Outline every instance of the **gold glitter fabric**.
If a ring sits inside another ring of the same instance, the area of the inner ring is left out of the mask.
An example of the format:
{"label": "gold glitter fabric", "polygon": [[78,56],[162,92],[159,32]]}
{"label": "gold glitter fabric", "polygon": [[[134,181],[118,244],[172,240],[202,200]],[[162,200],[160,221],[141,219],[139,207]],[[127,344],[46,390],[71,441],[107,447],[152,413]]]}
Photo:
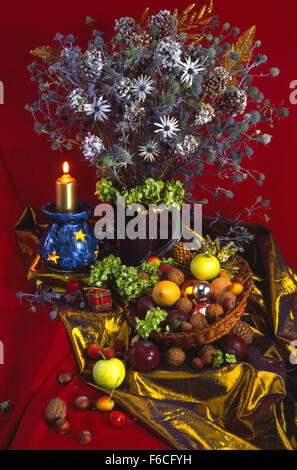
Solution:
{"label": "gold glitter fabric", "polygon": [[[294,343],[297,339],[297,275],[284,261],[271,232],[260,226],[250,225],[248,230],[256,236],[245,255],[254,273],[254,287],[247,306],[245,320],[252,325],[255,336],[243,361],[216,369],[207,367],[198,371],[193,369],[189,360],[177,369],[168,367],[162,359],[157,369],[145,373],[134,371],[128,367],[124,383],[114,393],[115,401],[175,449],[220,450],[297,450],[297,369]],[[120,337],[128,345],[130,329],[120,309],[104,314],[94,314],[73,309],[66,306],[59,306],[60,316],[65,326],[76,356],[80,372],[85,368],[86,346],[95,341],[106,343],[107,338]],[[37,253],[39,235],[45,227],[31,207],[27,209],[16,227],[17,239],[26,259],[32,263]],[[227,231],[229,226],[219,222],[213,227],[205,217],[203,224],[204,233],[216,236]],[[88,384],[99,389],[89,378]]]}

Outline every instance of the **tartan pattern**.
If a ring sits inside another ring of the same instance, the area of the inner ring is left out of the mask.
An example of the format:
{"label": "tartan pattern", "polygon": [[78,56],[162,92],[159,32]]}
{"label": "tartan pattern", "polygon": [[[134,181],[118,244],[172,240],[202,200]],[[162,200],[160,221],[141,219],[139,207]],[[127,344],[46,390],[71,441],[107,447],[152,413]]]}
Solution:
{"label": "tartan pattern", "polygon": [[89,307],[93,312],[98,313],[108,311],[112,309],[112,298],[110,290],[106,289],[98,288],[93,288],[88,290],[87,294],[88,304]]}

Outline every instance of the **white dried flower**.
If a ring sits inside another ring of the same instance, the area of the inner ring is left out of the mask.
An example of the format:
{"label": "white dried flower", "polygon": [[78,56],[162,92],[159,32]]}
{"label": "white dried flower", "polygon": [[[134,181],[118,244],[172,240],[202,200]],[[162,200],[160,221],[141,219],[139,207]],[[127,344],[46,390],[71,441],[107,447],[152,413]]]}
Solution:
{"label": "white dried flower", "polygon": [[153,162],[160,152],[159,144],[153,139],[152,139],[144,145],[143,146],[139,146],[139,155],[144,158],[145,161],[149,161]]}
{"label": "white dried flower", "polygon": [[84,107],[84,111],[85,111],[87,115],[94,115],[94,119],[97,120],[102,121],[107,118],[107,114],[105,113],[109,113],[111,109],[110,106],[107,101],[102,98],[104,97],[99,97],[98,99],[95,97],[92,104],[86,104]]}
{"label": "white dried flower", "polygon": [[132,89],[134,94],[138,100],[139,101],[145,101],[147,93],[148,94],[150,94],[153,88],[154,81],[149,77],[147,76],[142,75],[138,78],[133,81],[132,85]]}
{"label": "white dried flower", "polygon": [[196,114],[195,124],[199,126],[204,125],[211,121],[215,115],[215,112],[212,106],[206,103],[201,103],[197,115]]}
{"label": "white dried flower", "polygon": [[82,54],[79,61],[79,65],[78,69],[82,79],[88,81],[93,82],[97,80],[100,76],[103,68],[103,64],[102,55],[100,51],[96,49],[86,50],[84,54]]}
{"label": "white dried flower", "polygon": [[194,153],[195,153],[198,148],[200,143],[199,139],[195,138],[195,136],[190,135],[186,135],[182,141],[176,145],[175,152],[177,154],[183,158],[185,158],[189,157]]}
{"label": "white dried flower", "polygon": [[70,109],[72,109],[77,112],[84,112],[84,108],[86,103],[86,97],[83,89],[81,88],[76,88],[72,90],[72,91],[68,96],[67,101],[68,99],[68,105]]}
{"label": "white dried flower", "polygon": [[170,118],[169,116],[165,116],[160,118],[161,123],[154,123],[154,125],[159,127],[160,129],[155,130],[154,132],[157,133],[161,133],[163,138],[171,138],[180,130],[178,126],[178,122],[175,117]]}
{"label": "white dried flower", "polygon": [[191,86],[193,82],[193,78],[200,72],[205,70],[205,67],[201,66],[203,65],[200,61],[199,59],[198,59],[194,61],[189,57],[187,57],[185,61],[185,62],[180,61],[180,66],[183,73],[182,72],[181,82],[188,82],[190,86]]}
{"label": "white dried flower", "polygon": [[156,48],[155,53],[156,58],[161,64],[165,69],[171,70],[175,67],[180,63],[182,51],[180,43],[169,38],[165,38],[159,42]]}
{"label": "white dried flower", "polygon": [[92,163],[94,163],[97,159],[93,157],[98,157],[105,149],[104,142],[97,136],[93,134],[89,133],[88,133],[86,137],[84,139],[81,147],[83,155]]}
{"label": "white dried flower", "polygon": [[132,81],[127,77],[122,77],[117,84],[115,88],[115,94],[118,100],[118,101],[123,102],[130,101],[132,97]]}

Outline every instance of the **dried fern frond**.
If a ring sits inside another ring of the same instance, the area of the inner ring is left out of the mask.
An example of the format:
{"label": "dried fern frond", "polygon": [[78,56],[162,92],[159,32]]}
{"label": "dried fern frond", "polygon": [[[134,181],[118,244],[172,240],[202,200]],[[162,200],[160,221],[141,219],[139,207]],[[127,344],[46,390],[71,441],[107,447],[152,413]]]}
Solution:
{"label": "dried fern frond", "polygon": [[213,0],[210,0],[209,5],[204,4],[199,11],[193,11],[196,7],[196,3],[190,4],[180,15],[176,9],[174,13],[178,20],[178,29],[180,33],[187,33],[187,39],[186,43],[190,42],[194,44],[202,40],[202,34],[199,32],[194,32],[193,30],[201,29],[202,26],[209,24],[212,18],[211,14],[214,7]]}
{"label": "dried fern frond", "polygon": [[46,60],[47,63],[52,64],[58,62],[60,59],[60,52],[57,50],[49,46],[40,46],[30,51],[30,54]]}
{"label": "dried fern frond", "polygon": [[[254,41],[256,29],[256,26],[253,26],[240,36],[236,44],[232,46],[228,52],[223,56],[222,62],[222,66],[231,73],[235,73],[235,72],[240,70],[247,65],[250,59],[252,50],[254,45]],[[239,55],[239,59],[236,61],[232,61],[230,55],[233,51]],[[233,81],[236,81],[236,78],[234,77]]]}

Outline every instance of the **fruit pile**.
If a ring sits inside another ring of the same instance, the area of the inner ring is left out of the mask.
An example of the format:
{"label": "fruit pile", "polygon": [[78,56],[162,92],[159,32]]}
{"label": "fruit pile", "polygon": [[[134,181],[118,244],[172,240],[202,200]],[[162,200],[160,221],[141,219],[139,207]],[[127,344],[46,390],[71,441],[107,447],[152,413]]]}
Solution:
{"label": "fruit pile", "polygon": [[[136,330],[142,336],[147,338],[152,331],[161,331],[165,333],[176,332],[189,333],[196,330],[202,331],[221,320],[226,314],[234,309],[237,303],[237,299],[242,293],[244,289],[244,284],[248,278],[244,280],[241,276],[233,274],[231,270],[222,269],[219,260],[214,256],[207,253],[200,253],[192,259],[190,266],[191,272],[195,279],[186,280],[183,272],[172,265],[166,264],[160,264],[158,270],[159,280],[152,289],[151,295],[146,295],[139,298],[136,305],[135,312]],[[159,263],[158,258],[151,258],[148,262]]]}

